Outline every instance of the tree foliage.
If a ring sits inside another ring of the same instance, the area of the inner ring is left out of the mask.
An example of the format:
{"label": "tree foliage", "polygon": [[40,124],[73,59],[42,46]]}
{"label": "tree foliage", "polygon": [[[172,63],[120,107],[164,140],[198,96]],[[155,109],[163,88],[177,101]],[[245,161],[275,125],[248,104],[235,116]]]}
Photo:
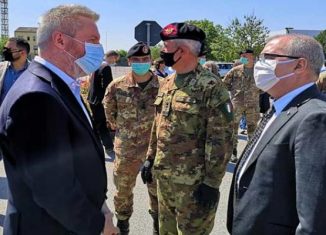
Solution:
{"label": "tree foliage", "polygon": [[322,45],[324,53],[326,53],[326,30],[325,30],[321,32],[314,38],[319,42],[320,42],[321,46]]}
{"label": "tree foliage", "polygon": [[[207,60],[223,61],[227,61],[229,62],[239,58],[239,51],[245,49],[250,48],[254,50],[256,55],[260,53],[265,44],[265,40],[269,33],[268,28],[263,25],[263,21],[252,14],[253,15],[245,15],[242,21],[237,18],[233,19],[230,24],[225,28],[206,19],[202,20],[189,20],[185,22],[198,26],[206,33],[206,39],[205,41],[207,49],[207,55],[206,53]],[[163,44],[159,44],[151,48],[152,59],[155,60],[160,57],[158,56]]]}
{"label": "tree foliage", "polygon": [[233,43],[236,50],[241,50],[249,48],[253,49],[256,55],[260,53],[263,48],[265,44],[265,41],[270,31],[263,24],[263,20],[259,19],[253,15],[244,16],[244,20],[243,25],[238,18],[235,18],[228,27],[226,31],[228,35],[232,40]]}

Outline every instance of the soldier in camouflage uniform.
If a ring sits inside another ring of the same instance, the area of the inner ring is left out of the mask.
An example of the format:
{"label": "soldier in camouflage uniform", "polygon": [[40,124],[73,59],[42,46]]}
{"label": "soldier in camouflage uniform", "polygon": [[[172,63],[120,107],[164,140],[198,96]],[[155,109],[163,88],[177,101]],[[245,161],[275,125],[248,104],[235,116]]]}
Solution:
{"label": "soldier in camouflage uniform", "polygon": [[237,160],[237,142],[238,144],[237,135],[240,121],[242,116],[245,115],[247,124],[248,139],[251,137],[255,129],[260,118],[259,107],[259,100],[260,90],[256,87],[253,75],[254,65],[254,58],[253,51],[249,49],[240,52],[240,61],[242,64],[235,67],[230,70],[225,76],[223,80],[228,90],[231,94],[231,98],[234,110],[234,142],[233,153],[231,161],[236,162]]}
{"label": "soldier in camouflage uniform", "polygon": [[[115,210],[118,221],[117,226],[120,228],[121,234],[128,234],[129,230],[129,219],[133,211],[133,191],[139,171],[145,160],[155,111],[153,104],[158,91],[159,85],[158,77],[150,71],[151,59],[149,46],[141,42],[133,46],[129,51],[127,56],[133,70],[125,76],[116,79],[111,82],[106,92],[103,102],[106,116],[111,128],[115,130],[115,135],[114,148],[116,157],[114,163],[114,181],[116,188],[116,193],[114,197]],[[150,200],[150,208],[149,212],[152,216],[154,220],[154,234],[158,234],[158,215],[157,194],[156,183],[148,184],[148,189]]]}
{"label": "soldier in camouflage uniform", "polygon": [[153,173],[157,180],[158,189],[160,235],[208,234],[212,231],[219,197],[219,188],[229,158],[226,154],[232,146],[232,105],[227,91],[221,80],[197,63],[201,43],[205,38],[205,33],[197,27],[184,23],[175,23],[162,28],[161,37],[164,42],[164,46],[161,56],[165,61],[166,65],[176,70],[176,74],[170,75],[161,84],[159,92],[154,104],[156,108],[155,120],[153,125],[149,149],[147,155],[147,159],[142,169],[142,177],[144,181],[151,180],[152,167],[153,165]]}

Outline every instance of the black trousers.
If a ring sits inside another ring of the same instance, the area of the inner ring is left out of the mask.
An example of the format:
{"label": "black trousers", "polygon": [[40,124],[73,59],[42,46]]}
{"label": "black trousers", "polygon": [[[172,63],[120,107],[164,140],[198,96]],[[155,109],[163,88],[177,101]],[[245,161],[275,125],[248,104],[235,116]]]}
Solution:
{"label": "black trousers", "polygon": [[107,126],[106,123],[106,119],[104,109],[102,104],[100,103],[95,105],[90,103],[89,102],[93,117],[94,122],[95,126],[95,130],[96,129],[105,148],[113,148],[113,144],[112,139],[110,135],[110,130]]}

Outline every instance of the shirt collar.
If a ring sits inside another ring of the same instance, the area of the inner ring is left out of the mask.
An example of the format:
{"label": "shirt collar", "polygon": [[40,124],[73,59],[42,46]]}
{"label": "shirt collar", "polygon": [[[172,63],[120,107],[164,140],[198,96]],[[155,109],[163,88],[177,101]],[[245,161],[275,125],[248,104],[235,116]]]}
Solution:
{"label": "shirt collar", "polygon": [[275,108],[275,115],[278,116],[289,103],[297,96],[305,90],[312,86],[314,83],[312,82],[307,84],[306,84],[292,91],[281,97],[273,102],[273,104]]}

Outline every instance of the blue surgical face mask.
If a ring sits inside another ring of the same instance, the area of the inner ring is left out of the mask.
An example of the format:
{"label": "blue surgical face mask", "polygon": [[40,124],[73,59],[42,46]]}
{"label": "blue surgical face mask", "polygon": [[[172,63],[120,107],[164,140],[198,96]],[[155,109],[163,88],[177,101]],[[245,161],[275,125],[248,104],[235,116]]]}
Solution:
{"label": "blue surgical face mask", "polygon": [[[72,37],[71,38],[79,42],[84,44],[85,52],[84,56],[78,58],[74,61],[86,74],[90,74],[96,71],[101,65],[103,61],[104,54],[104,50],[101,44],[95,44],[84,42],[81,41]],[[74,56],[67,52],[70,55],[75,58]],[[67,35],[67,36],[71,37],[68,35]]]}
{"label": "blue surgical face mask", "polygon": [[200,58],[199,61],[200,66],[201,65],[205,64],[206,60],[205,58]]}
{"label": "blue surgical face mask", "polygon": [[151,64],[149,63],[131,63],[132,71],[138,75],[142,76],[143,75],[144,75],[149,71]]}
{"label": "blue surgical face mask", "polygon": [[241,57],[239,60],[239,62],[245,65],[248,64],[249,61],[248,60],[246,57]]}

